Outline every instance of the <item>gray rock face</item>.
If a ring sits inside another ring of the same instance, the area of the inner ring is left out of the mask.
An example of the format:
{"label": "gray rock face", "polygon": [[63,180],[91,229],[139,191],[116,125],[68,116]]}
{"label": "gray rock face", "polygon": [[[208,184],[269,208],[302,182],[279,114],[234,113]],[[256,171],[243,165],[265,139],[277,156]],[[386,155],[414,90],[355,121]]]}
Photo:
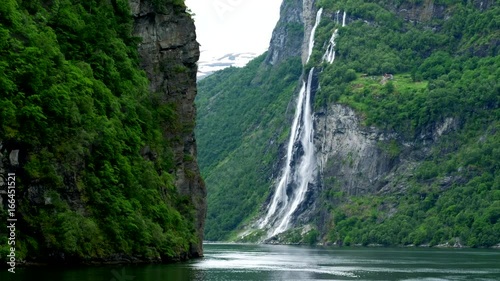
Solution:
{"label": "gray rock face", "polygon": [[[385,131],[375,127],[368,127],[363,125],[360,118],[352,108],[339,104],[332,104],[314,114],[314,141],[316,149],[316,159],[319,172],[318,177],[314,184],[310,184],[304,200],[293,215],[292,222],[296,229],[315,221],[319,231],[323,234],[326,229],[324,223],[329,221],[330,212],[322,207],[326,199],[320,195],[327,190],[341,191],[348,195],[377,194],[404,194],[409,186],[407,181],[413,177],[414,172],[421,162],[429,156],[434,144],[444,135],[459,128],[459,122],[452,118],[447,118],[427,128],[410,141],[406,140],[396,133]],[[441,188],[447,188],[454,182],[459,181],[459,178],[444,178],[441,184]]]}
{"label": "gray rock face", "polygon": [[304,36],[304,24],[302,4],[302,0],[294,0],[290,1],[283,1],[280,10],[280,18],[273,32],[267,56],[265,62],[272,65],[277,65],[282,61],[291,57],[297,57],[302,55],[302,44]]}
{"label": "gray rock face", "polygon": [[381,193],[404,193],[407,188],[406,180],[412,177],[414,171],[421,161],[429,155],[432,147],[443,135],[458,129],[459,125],[458,121],[452,118],[448,118],[427,128],[411,141],[406,141],[396,133],[386,132],[378,128],[362,126],[358,115],[349,107],[338,104],[332,104],[325,111],[316,113],[315,124],[315,144],[317,148],[317,162],[320,169],[320,180],[322,189],[335,188],[350,195]]}
{"label": "gray rock face", "polygon": [[196,257],[203,255],[202,247],[203,233],[206,211],[206,191],[204,183],[201,177],[196,159],[197,153],[194,133],[195,117],[196,111],[194,101],[197,92],[196,83],[197,63],[199,56],[199,45],[196,40],[195,27],[193,21],[187,13],[179,7],[168,7],[160,12],[154,8],[151,0],[129,0],[130,5],[135,20],[134,29],[134,35],[143,39],[139,47],[141,66],[146,72],[150,82],[150,89],[151,93],[159,96],[162,103],[175,105],[176,113],[178,119],[176,128],[165,127],[163,131],[165,136],[173,146],[176,168],[173,172],[176,177],[176,185],[181,195],[188,196],[196,209],[194,225],[199,238],[199,243],[191,246],[189,256]]}
{"label": "gray rock face", "polygon": [[377,191],[383,183],[382,179],[395,164],[389,155],[380,148],[378,143],[397,138],[395,135],[388,135],[373,127],[365,128],[361,126],[358,118],[355,113],[351,108],[338,104],[334,104],[322,115],[317,117],[315,122],[316,130],[315,141],[318,153],[317,156],[318,166],[321,170],[320,174],[323,181],[335,177],[338,184],[346,191],[350,194],[356,194],[371,193]]}
{"label": "gray rock face", "polygon": [[274,30],[270,43],[268,54],[265,61],[273,66],[288,58],[301,56],[304,65],[307,59],[309,38],[316,18],[316,9],[314,4],[314,0],[292,0],[283,2],[280,9],[280,18]]}
{"label": "gray rock face", "polygon": [[301,51],[302,59],[302,63],[306,65],[309,49],[309,41],[312,30],[316,20],[316,16],[317,10],[314,4],[315,0],[303,0],[302,6],[303,12],[304,34],[302,41],[302,53]]}

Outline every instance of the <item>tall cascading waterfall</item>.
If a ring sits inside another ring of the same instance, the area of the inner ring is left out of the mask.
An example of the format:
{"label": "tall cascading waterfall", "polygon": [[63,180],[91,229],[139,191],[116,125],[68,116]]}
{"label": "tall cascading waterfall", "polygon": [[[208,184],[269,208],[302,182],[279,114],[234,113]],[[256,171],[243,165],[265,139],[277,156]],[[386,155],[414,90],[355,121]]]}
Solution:
{"label": "tall cascading waterfall", "polygon": [[[317,171],[316,167],[315,150],[313,140],[314,133],[311,101],[312,91],[311,86],[314,73],[314,67],[309,72],[307,81],[302,81],[302,86],[300,90],[287,148],[285,163],[271,202],[267,210],[266,216],[257,222],[258,229],[268,229],[267,238],[272,237],[289,229],[291,224],[292,216],[304,199],[310,183],[314,182]],[[308,49],[308,56],[306,62],[308,62],[314,46],[314,38],[316,29],[320,22],[323,9],[321,7],[316,14],[316,20],[310,35]],[[298,152],[298,147],[301,147],[303,152],[298,162],[295,157]]]}

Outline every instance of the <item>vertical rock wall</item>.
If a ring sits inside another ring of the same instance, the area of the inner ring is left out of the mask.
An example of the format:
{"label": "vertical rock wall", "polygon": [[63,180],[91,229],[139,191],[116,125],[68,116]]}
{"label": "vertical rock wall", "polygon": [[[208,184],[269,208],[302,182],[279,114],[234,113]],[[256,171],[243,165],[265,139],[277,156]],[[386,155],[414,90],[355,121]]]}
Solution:
{"label": "vertical rock wall", "polygon": [[159,95],[161,103],[175,105],[176,125],[163,128],[164,135],[169,141],[173,147],[174,157],[176,166],[175,171],[170,171],[176,176],[176,186],[181,195],[189,196],[195,208],[195,216],[194,227],[198,233],[199,241],[198,245],[191,245],[190,256],[197,257],[203,254],[202,247],[203,233],[206,210],[206,189],[200,173],[196,159],[197,153],[194,132],[196,110],[194,100],[197,92],[196,83],[197,63],[199,56],[199,45],[196,39],[195,27],[192,18],[186,13],[182,7],[170,4],[160,9],[155,8],[152,0],[129,0],[135,21],[134,26],[134,35],[143,38],[139,48],[141,67],[145,70],[150,81],[150,90],[152,94]]}
{"label": "vertical rock wall", "polygon": [[268,54],[266,58],[266,62],[272,65],[277,65],[282,61],[292,57],[302,56],[302,43],[304,36],[304,24],[303,17],[302,0],[293,0],[291,1],[283,1],[280,10],[280,18],[276,26],[273,31],[272,37],[270,43]]}

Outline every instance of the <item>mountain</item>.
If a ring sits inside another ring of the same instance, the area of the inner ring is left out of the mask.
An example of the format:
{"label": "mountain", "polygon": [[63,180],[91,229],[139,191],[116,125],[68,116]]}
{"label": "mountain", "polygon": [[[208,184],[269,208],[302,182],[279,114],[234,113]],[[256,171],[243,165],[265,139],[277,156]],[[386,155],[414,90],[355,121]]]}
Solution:
{"label": "mountain", "polygon": [[12,219],[9,229],[3,227],[0,231],[0,240],[9,241],[0,245],[0,258],[5,266],[7,261],[17,263],[67,263],[166,262],[202,256],[203,231],[206,208],[206,190],[198,169],[196,145],[194,134],[197,61],[200,54],[194,24],[183,2],[178,0],[48,1],[31,0],[26,1],[6,0],[0,8],[0,154],[1,193],[0,200],[0,220]]}
{"label": "mountain", "polygon": [[222,70],[199,82],[197,133],[200,152],[199,163],[208,187],[207,240],[257,241],[271,243],[317,243],[343,245],[389,245],[494,247],[500,244],[499,123],[499,8],[495,1],[333,1],[329,0],[305,1],[283,1],[280,19],[273,33],[269,50],[243,68]]}
{"label": "mountain", "polygon": [[230,53],[223,55],[212,55],[209,59],[203,60],[198,61],[198,75],[197,73],[198,80],[200,80],[215,72],[223,69],[229,67],[242,67],[246,65],[251,60],[258,56],[257,54],[249,52],[244,53]]}

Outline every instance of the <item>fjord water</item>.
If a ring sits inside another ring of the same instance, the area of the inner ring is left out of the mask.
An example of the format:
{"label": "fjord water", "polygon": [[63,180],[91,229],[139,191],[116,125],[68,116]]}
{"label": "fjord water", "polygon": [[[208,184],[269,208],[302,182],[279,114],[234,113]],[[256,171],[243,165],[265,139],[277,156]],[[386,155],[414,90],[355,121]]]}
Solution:
{"label": "fjord water", "polygon": [[68,269],[63,267],[19,269],[14,275],[5,270],[0,273],[0,280],[39,281],[186,281],[286,281],[333,280],[403,280],[408,281],[485,280],[500,280],[500,251],[481,249],[427,249],[405,248],[338,248],[268,245],[232,244],[205,244],[205,258],[183,263],[167,265],[155,265],[90,267],[74,269]]}

